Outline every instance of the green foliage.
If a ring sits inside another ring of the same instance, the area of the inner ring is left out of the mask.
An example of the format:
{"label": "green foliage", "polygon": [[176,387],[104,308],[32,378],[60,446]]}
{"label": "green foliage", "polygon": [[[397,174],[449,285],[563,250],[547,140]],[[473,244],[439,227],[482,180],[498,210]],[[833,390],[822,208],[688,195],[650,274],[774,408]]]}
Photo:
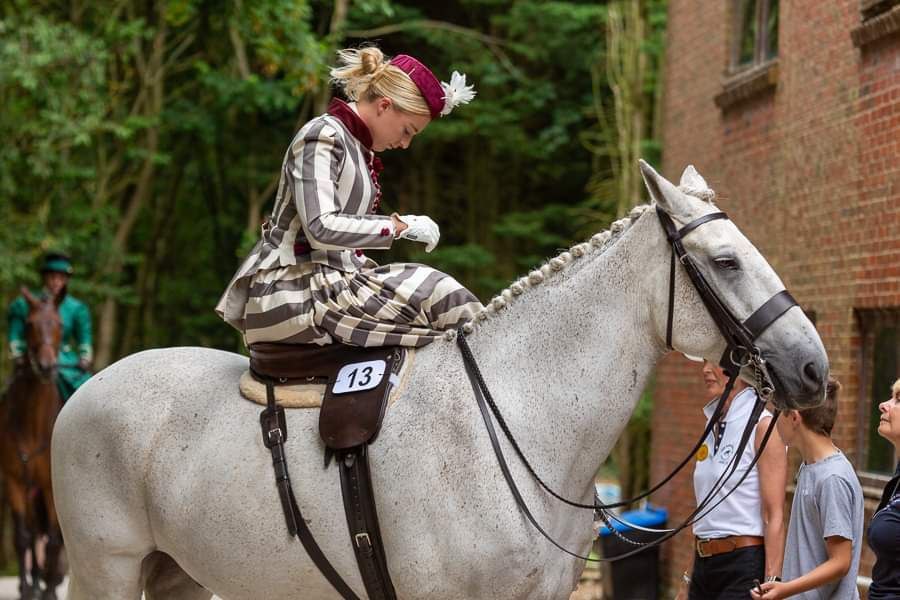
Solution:
{"label": "green foliage", "polygon": [[[350,1],[345,20],[336,19],[332,0],[241,0],[213,5],[199,0],[112,0],[98,3],[0,0],[0,130],[5,142],[0,158],[0,298],[10,301],[21,284],[38,284],[34,267],[42,251],[60,249],[73,254],[78,272],[70,288],[93,307],[97,324],[110,332],[109,360],[151,345],[197,344],[237,349],[238,338],[211,310],[239,262],[258,237],[259,218],[271,208],[282,158],[293,133],[322,106],[329,92],[328,71],[335,49],[364,42],[368,30],[388,55],[404,52],[417,55],[446,80],[452,70],[464,71],[479,93],[475,102],[430,125],[406,153],[384,153],[385,210],[431,215],[442,225],[442,245],[426,256],[418,245],[401,243],[375,260],[417,260],[451,273],[485,299],[529,268],[608,224],[614,213],[615,199],[592,197],[585,188],[593,175],[609,166],[586,150],[581,134],[595,127],[594,104],[609,92],[591,74],[604,46],[605,4],[587,1],[473,0],[433,3],[390,0]],[[648,0],[650,20],[664,18],[662,0]],[[661,37],[647,39],[647,52],[661,57]],[[647,138],[644,150],[658,156],[659,143]],[[646,80],[651,95],[659,84],[655,74]],[[100,311],[105,302],[119,311]]]}

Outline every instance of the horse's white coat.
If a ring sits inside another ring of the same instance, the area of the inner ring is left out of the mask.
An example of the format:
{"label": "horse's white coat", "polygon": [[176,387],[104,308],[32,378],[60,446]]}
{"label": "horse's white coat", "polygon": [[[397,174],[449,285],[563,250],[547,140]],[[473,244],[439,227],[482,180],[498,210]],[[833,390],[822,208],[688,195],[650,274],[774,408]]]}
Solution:
{"label": "horse's white coat", "polygon": [[[142,559],[156,550],[170,555],[190,577],[226,600],[338,598],[306,556],[299,542],[287,536],[268,453],[261,443],[257,407],[240,398],[236,384],[248,361],[242,356],[199,347],[145,351],[110,366],[83,386],[58,418],[53,444],[54,482],[72,573],[72,600],[139,599],[142,586]],[[670,251],[654,211],[636,211],[633,222],[626,220],[512,285],[481,315],[469,339],[487,382],[523,450],[549,485],[576,501],[591,501],[594,474],[626,423],[664,346]],[[391,407],[370,454],[379,515],[391,574],[400,599],[564,599],[576,585],[583,563],[558,551],[533,530],[515,506],[492,451],[455,343],[443,339],[419,351],[402,398]],[[365,597],[348,537],[336,469],[323,470],[316,410],[290,411],[287,450],[293,483],[303,513],[327,556],[360,596]],[[743,319],[784,285],[731,222],[714,221],[693,232],[686,242],[728,305]],[[760,340],[795,403],[820,393],[828,364],[816,331],[798,308],[790,310]],[[561,545],[584,554],[591,544],[591,512],[564,507],[537,488],[504,439],[503,445],[514,475],[535,516]],[[725,344],[680,268],[676,279],[675,348],[717,361]],[[647,166],[641,165],[652,196],[681,224],[716,208],[682,193]],[[179,593],[154,591],[157,575],[146,576],[149,597],[209,598],[209,592],[195,588],[169,560],[168,582],[182,580]],[[725,252],[741,262],[741,272],[718,271],[711,260]],[[796,374],[810,363],[820,376],[812,382]]]}

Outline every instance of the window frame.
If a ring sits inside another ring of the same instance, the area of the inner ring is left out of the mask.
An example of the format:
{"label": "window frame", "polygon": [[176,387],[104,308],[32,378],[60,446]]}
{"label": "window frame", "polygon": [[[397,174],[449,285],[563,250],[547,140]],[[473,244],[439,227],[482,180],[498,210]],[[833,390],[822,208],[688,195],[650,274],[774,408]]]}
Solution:
{"label": "window frame", "polygon": [[900,1],[896,0],[860,0],[860,11],[861,21],[866,22],[890,11],[895,7],[900,5]]}
{"label": "window frame", "polygon": [[[732,19],[732,27],[731,46],[729,60],[729,74],[735,74],[776,61],[778,57],[777,46],[774,57],[767,57],[768,35],[767,23],[769,14],[770,0],[733,0],[732,5],[733,14]],[[741,43],[743,39],[745,25],[743,21],[744,9],[747,2],[753,2],[755,6],[754,19],[756,26],[753,55],[752,60],[742,63],[740,61]],[[779,28],[780,26],[780,13],[779,15]]]}
{"label": "window frame", "polygon": [[851,30],[850,35],[855,48],[863,48],[900,30],[900,0],[860,0],[860,24]]}
{"label": "window frame", "polygon": [[[858,459],[857,464],[857,472],[863,486],[881,488],[890,480],[892,473],[878,472],[867,470],[868,456],[870,446],[869,442],[870,412],[875,403],[870,394],[870,390],[874,376],[874,347],[879,330],[889,326],[900,330],[900,307],[888,307],[886,308],[854,308],[854,314],[858,329],[860,342],[858,350],[858,399],[856,419],[858,433],[856,446]],[[895,448],[892,464],[897,464],[898,454]]]}

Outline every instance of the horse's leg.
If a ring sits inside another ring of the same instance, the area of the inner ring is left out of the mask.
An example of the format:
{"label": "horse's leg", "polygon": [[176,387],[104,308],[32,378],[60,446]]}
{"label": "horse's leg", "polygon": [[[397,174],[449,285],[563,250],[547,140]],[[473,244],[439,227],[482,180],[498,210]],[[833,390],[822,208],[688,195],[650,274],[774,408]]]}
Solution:
{"label": "horse's leg", "polygon": [[141,596],[141,562],[143,557],[123,555],[106,555],[99,551],[95,557],[71,556],[71,570],[66,600],[139,600]]}
{"label": "horse's leg", "polygon": [[109,498],[116,492],[109,492],[103,500],[92,496],[92,492],[104,490],[98,486],[82,490],[78,497],[56,497],[58,512],[62,515],[63,531],[69,568],[69,583],[67,600],[141,600],[141,565],[144,557],[153,551],[152,537],[148,534],[146,521],[142,522],[139,514],[128,510]]}
{"label": "horse's leg", "polygon": [[53,523],[50,527],[46,544],[44,569],[43,573],[45,585],[45,589],[41,597],[44,600],[57,600],[56,589],[62,581],[63,574],[60,568],[60,562],[59,560],[62,547],[62,535],[58,525]]}
{"label": "horse's leg", "polygon": [[40,594],[41,582],[45,581],[46,549],[45,533],[47,520],[43,493],[39,490],[44,489],[39,485],[36,487],[32,486],[27,492],[26,500],[29,504],[29,513],[31,517],[28,521],[31,527],[31,545],[30,550],[31,572],[31,583],[35,595]]}
{"label": "horse's leg", "polygon": [[[68,521],[64,518],[61,522],[69,524],[63,531],[69,568],[69,583],[66,600],[141,600],[141,565],[144,557],[153,551],[152,540],[147,534],[145,524],[136,519],[131,519],[127,511],[115,502],[101,501],[89,496],[92,489],[84,490],[78,498],[57,498],[59,512],[64,516],[68,510]],[[74,509],[80,510],[78,518],[71,516]]]}
{"label": "horse's leg", "polygon": [[[5,485],[2,485],[2,473],[0,473],[0,540],[6,540],[7,513],[9,506]],[[8,561],[5,544],[0,543],[0,564],[6,565]]]}
{"label": "horse's leg", "polygon": [[21,600],[32,600],[33,589],[28,580],[28,573],[26,557],[32,545],[32,533],[26,522],[26,513],[27,491],[18,486],[8,482],[7,491],[14,524],[14,543],[19,569],[19,590]]}
{"label": "horse's leg", "polygon": [[[61,583],[63,576],[59,559],[63,543],[62,533],[59,524],[50,483],[48,477],[42,494],[43,508],[46,514],[47,532],[48,536],[44,551],[43,578],[46,586],[41,600],[56,600],[56,587]],[[49,463],[47,470],[49,475]]]}
{"label": "horse's leg", "polygon": [[144,591],[146,600],[210,600],[213,594],[198,584],[167,554],[156,551],[144,558],[143,569],[145,582]]}

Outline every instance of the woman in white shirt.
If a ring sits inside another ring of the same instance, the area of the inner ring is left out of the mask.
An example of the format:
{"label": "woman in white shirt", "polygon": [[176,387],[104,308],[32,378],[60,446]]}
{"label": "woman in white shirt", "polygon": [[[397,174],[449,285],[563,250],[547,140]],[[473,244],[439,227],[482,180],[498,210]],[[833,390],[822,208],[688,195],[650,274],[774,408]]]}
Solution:
{"label": "woman in white shirt", "polygon": [[[775,429],[756,465],[736,490],[693,526],[694,539],[693,566],[684,572],[676,600],[747,599],[755,581],[780,580],[785,538],[783,515],[787,477],[786,447]],[[741,436],[758,398],[755,390],[738,379],[726,401],[722,415],[697,453],[694,474],[695,499],[698,503],[704,499],[720,477],[730,466],[731,460],[739,446]],[[757,453],[772,418],[769,410],[763,410],[734,473],[713,497],[709,506],[714,505],[736,485]],[[723,369],[705,360],[702,372],[705,386],[712,399],[703,409],[708,423],[728,379]]]}

